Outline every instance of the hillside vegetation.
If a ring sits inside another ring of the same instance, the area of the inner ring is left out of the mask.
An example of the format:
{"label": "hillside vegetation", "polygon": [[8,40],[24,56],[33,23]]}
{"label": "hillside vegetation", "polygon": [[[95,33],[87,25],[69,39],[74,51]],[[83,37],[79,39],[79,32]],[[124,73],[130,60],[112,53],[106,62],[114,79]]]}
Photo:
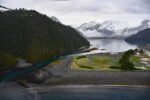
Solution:
{"label": "hillside vegetation", "polygon": [[[14,66],[17,61],[16,60],[17,58],[21,58],[26,60],[29,62],[35,63],[46,59],[49,58],[74,52],[78,50],[80,48],[84,46],[88,47],[89,46],[89,42],[84,38],[74,29],[69,26],[61,25],[63,24],[54,21],[45,15],[43,15],[33,10],[27,10],[21,9],[19,10],[14,10],[2,12],[0,12],[0,59],[5,58],[5,61],[12,62],[9,64],[5,64],[2,59],[0,62],[0,67],[9,66]],[[5,57],[3,56],[6,55]]]}

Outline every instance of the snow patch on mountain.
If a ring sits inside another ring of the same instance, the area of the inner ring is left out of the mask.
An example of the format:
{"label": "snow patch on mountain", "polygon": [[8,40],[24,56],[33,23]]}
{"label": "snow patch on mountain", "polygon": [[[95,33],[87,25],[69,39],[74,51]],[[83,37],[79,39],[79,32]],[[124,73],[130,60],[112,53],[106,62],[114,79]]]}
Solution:
{"label": "snow patch on mountain", "polygon": [[82,24],[82,25],[77,28],[77,29],[81,30],[79,29],[84,30],[95,30],[99,28],[100,26],[100,24],[98,22],[92,21],[91,22]]}
{"label": "snow patch on mountain", "polygon": [[84,36],[88,38],[101,37],[102,37],[102,33],[101,35],[100,32],[97,31],[100,26],[101,26],[98,22],[92,21],[88,23],[85,23],[81,25],[78,27],[77,26],[77,30],[79,30],[82,34]]}
{"label": "snow patch on mountain", "polygon": [[99,28],[101,29],[105,29],[103,28],[113,31],[120,30],[124,29],[128,27],[128,24],[124,22],[114,21],[111,20],[103,22],[101,26],[103,26]]}
{"label": "snow patch on mountain", "polygon": [[49,17],[54,21],[60,23],[61,23],[58,18],[57,18],[54,16]]}

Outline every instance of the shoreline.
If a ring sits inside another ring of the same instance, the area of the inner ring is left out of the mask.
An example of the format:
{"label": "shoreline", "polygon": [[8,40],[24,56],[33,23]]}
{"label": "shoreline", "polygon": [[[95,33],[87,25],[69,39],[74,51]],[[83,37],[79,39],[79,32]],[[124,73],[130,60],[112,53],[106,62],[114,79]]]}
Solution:
{"label": "shoreline", "polygon": [[[112,85],[114,84],[107,84],[103,85],[97,84],[81,84],[83,85],[77,84],[70,84],[66,85],[68,84],[64,85],[42,85],[32,84],[32,85],[30,83],[28,84],[29,87],[27,88],[31,89],[33,88],[31,87],[39,89],[50,88],[72,88],[81,87],[85,88],[90,87],[88,88],[95,87],[124,87],[139,88],[150,88],[150,85],[130,85],[116,84]],[[30,85],[32,86],[30,86],[29,85]]]}
{"label": "shoreline", "polygon": [[119,85],[59,85],[45,86],[38,86],[26,88],[29,90],[33,92],[38,92],[38,93],[51,91],[52,90],[62,90],[67,89],[65,90],[69,89],[67,90],[72,89],[93,89],[108,88],[113,88],[128,89],[148,89],[149,91],[150,87],[150,86],[140,85],[121,85],[117,84]]}
{"label": "shoreline", "polygon": [[67,86],[85,86],[83,85],[92,86],[117,86],[140,87],[150,87],[150,72],[83,72],[78,72],[74,71],[76,72],[69,76],[68,75],[63,77],[53,77],[53,76],[48,79],[45,83],[38,84],[30,82],[25,85],[25,87],[44,87]]}
{"label": "shoreline", "polygon": [[[43,77],[45,74],[45,77],[41,78],[42,79],[43,79],[41,83],[37,84],[33,85],[34,86],[50,86],[73,85],[108,85],[106,86],[110,85],[115,86],[113,85],[134,86],[150,86],[150,71],[90,71],[72,70],[70,67],[71,61],[72,63],[73,57],[71,56],[69,56],[65,58],[62,63],[58,64],[51,64],[46,67],[43,69],[42,70],[43,72],[37,72],[36,75],[42,74],[43,73]],[[34,78],[31,78],[28,82],[27,84],[33,83],[33,84],[37,82],[38,83],[38,80],[34,80]],[[102,55],[100,54],[95,54],[98,55]],[[88,56],[90,56],[89,54]]]}

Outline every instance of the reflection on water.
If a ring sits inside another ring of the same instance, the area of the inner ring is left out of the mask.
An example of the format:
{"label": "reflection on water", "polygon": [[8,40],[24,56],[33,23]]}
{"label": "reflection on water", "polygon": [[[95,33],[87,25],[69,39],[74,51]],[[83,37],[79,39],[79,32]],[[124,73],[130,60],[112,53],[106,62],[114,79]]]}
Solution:
{"label": "reflection on water", "polygon": [[89,40],[93,47],[95,47],[99,49],[97,52],[110,52],[111,53],[122,52],[126,51],[130,49],[134,49],[138,47],[136,45],[132,45],[126,42],[125,40],[121,39],[89,39]]}

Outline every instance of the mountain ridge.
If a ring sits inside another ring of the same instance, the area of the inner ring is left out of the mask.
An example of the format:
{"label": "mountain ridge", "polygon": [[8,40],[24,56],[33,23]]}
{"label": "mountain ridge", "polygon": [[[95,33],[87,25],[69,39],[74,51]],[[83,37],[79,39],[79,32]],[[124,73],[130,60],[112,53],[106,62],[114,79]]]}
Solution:
{"label": "mountain ridge", "polygon": [[143,30],[142,30],[138,32],[138,33],[131,36],[125,39],[125,41],[127,41],[129,43],[139,45],[145,45],[150,43],[150,28],[148,28]]}
{"label": "mountain ridge", "polygon": [[101,38],[126,38],[132,35],[137,33],[137,32],[147,28],[150,28],[150,20],[143,20],[141,23],[141,25],[138,25],[134,27],[128,27],[128,24],[125,22],[116,21],[108,20],[109,21],[105,21],[102,23],[97,22],[93,21],[88,23],[85,23],[77,27],[77,31],[78,30],[82,33],[83,33],[85,37],[90,38],[100,37]]}

